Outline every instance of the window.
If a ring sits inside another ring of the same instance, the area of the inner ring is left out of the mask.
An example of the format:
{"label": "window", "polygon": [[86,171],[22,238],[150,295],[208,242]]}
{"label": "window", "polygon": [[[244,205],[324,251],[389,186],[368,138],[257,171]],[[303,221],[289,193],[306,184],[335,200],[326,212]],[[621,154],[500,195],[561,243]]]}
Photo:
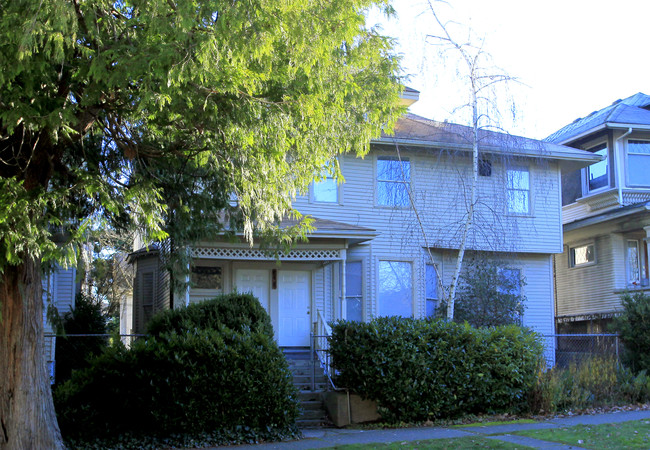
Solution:
{"label": "window", "polygon": [[518,269],[504,268],[500,268],[498,271],[499,284],[497,287],[497,291],[502,294],[507,294],[515,296],[521,296],[521,271]]}
{"label": "window", "polygon": [[338,184],[332,173],[333,169],[330,162],[321,175],[325,178],[321,181],[317,181],[313,183],[313,201],[315,202],[338,203],[339,199],[338,196]]}
{"label": "window", "polygon": [[346,263],[346,319],[354,321],[363,321],[362,285],[362,263],[358,261]]}
{"label": "window", "polygon": [[633,285],[639,285],[641,280],[640,268],[639,245],[639,240],[627,240],[627,276],[628,284]]}
{"label": "window", "polygon": [[530,178],[529,169],[524,167],[507,169],[507,209],[509,213],[522,214],[528,214],[530,210]]}
{"label": "window", "polygon": [[606,187],[609,185],[608,170],[608,149],[606,144],[602,144],[588,150],[591,152],[605,157],[605,159],[588,167],[587,168],[587,181],[588,191],[592,191]]}
{"label": "window", "polygon": [[592,243],[584,245],[570,248],[569,253],[570,263],[570,267],[577,267],[581,266],[595,263],[595,245]]}
{"label": "window", "polygon": [[191,282],[193,287],[197,289],[206,289],[221,290],[222,286],[222,274],[221,267],[194,266],[191,271]]}
{"label": "window", "polygon": [[425,292],[426,310],[426,317],[434,317],[435,315],[438,304],[438,279],[436,266],[432,264],[426,264],[425,282],[426,284]]}
{"label": "window", "polygon": [[409,197],[408,192],[410,181],[410,161],[404,158],[400,160],[393,157],[379,157],[377,160],[377,201],[380,206],[409,206]]}
{"label": "window", "polygon": [[628,183],[631,185],[642,186],[646,186],[650,185],[650,179],[647,174],[650,173],[650,141],[633,140],[629,140],[628,143],[627,167],[628,173]]}
{"label": "window", "polygon": [[390,261],[379,261],[379,296],[378,307],[380,316],[394,316],[413,317],[412,298],[412,266],[410,262]]}

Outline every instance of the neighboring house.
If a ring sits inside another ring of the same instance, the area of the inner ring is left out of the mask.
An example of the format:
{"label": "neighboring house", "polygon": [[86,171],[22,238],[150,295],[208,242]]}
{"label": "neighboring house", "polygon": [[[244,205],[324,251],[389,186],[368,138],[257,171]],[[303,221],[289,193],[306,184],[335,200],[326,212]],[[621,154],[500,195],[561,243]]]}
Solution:
{"label": "neighboring house", "polygon": [[607,332],[607,324],[621,307],[620,296],[626,291],[648,290],[648,250],[647,239],[650,235],[650,96],[638,93],[575,121],[548,137],[547,141],[585,150],[602,157],[602,161],[588,167],[563,174],[562,217],[565,244],[563,253],[555,257],[556,287],[556,313],[559,333],[596,333]]}
{"label": "neighboring house", "polygon": [[42,278],[43,292],[43,318],[45,338],[44,349],[44,356],[52,380],[54,376],[56,338],[53,336],[56,332],[52,325],[47,319],[47,312],[50,305],[56,308],[60,316],[61,316],[75,308],[75,296],[79,290],[76,278],[76,270],[74,267],[66,268],[56,265],[52,271],[44,274]]}
{"label": "neighboring house", "polygon": [[[345,181],[339,185],[332,177],[312,185],[308,194],[295,199],[294,209],[313,217],[315,229],[307,243],[300,244],[277,261],[249,243],[205,242],[192,247],[191,289],[178,293],[171,288],[169,273],[161,269],[161,249],[139,250],[129,256],[136,267],[134,290],[134,330],[141,333],[148,318],[157,310],[182,306],[231,291],[253,292],[270,315],[280,347],[309,347],[311,332],[322,332],[324,322],[340,318],[367,321],[377,316],[394,315],[425,317],[432,313],[453,273],[469,191],[465,185],[471,177],[471,128],[433,121],[408,113],[398,122],[394,136],[386,136],[372,143],[370,153],[363,159],[348,155],[337,158]],[[528,300],[522,322],[544,334],[554,334],[553,254],[562,251],[560,174],[572,172],[600,159],[589,153],[553,144],[491,132],[482,132],[479,189],[475,229],[468,239],[470,251],[485,251],[509,264],[508,276],[526,281],[519,287]],[[417,91],[407,90],[403,96],[416,101]],[[548,359],[554,358],[551,348]]]}

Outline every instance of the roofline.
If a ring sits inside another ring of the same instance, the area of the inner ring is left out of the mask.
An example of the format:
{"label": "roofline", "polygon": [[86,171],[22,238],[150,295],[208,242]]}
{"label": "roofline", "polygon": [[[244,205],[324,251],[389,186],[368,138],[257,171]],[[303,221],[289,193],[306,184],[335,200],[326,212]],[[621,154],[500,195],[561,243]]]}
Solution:
{"label": "roofline", "polygon": [[635,129],[639,129],[650,130],[650,124],[631,124],[606,122],[567,139],[557,142],[557,144],[564,145],[570,142],[573,142],[601,130],[608,129],[628,129],[630,128]]}
{"label": "roofline", "polygon": [[[509,152],[503,151],[503,147],[493,146],[480,146],[480,149],[491,153],[532,158],[555,159],[560,160],[579,161],[583,161],[592,163],[601,161],[605,158],[595,154],[578,156],[557,154],[557,152],[551,151],[547,154],[533,154],[519,151]],[[435,141],[429,141],[388,137],[390,138],[373,139],[370,143],[377,144],[389,145],[394,143],[411,146],[433,148],[462,150],[470,152],[474,149],[468,144],[460,144]],[[560,145],[558,144],[548,143],[541,141],[543,144]]]}
{"label": "roofline", "polygon": [[650,202],[646,202],[645,204],[629,209],[620,209],[603,213],[599,215],[577,220],[563,225],[563,230],[564,232],[576,230],[585,227],[598,224],[607,221],[624,217],[630,215],[647,211],[650,211]]}

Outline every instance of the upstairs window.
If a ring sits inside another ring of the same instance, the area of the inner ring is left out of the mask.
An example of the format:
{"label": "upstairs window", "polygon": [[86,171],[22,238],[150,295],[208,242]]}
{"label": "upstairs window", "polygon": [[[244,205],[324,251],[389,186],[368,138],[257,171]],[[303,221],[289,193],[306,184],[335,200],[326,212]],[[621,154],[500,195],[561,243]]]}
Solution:
{"label": "upstairs window", "polygon": [[650,141],[634,140],[629,140],[628,143],[627,165],[628,173],[628,183],[632,186],[650,186],[650,158]]}
{"label": "upstairs window", "polygon": [[339,199],[338,194],[338,184],[332,173],[333,169],[329,163],[321,175],[325,178],[324,179],[313,183],[313,202],[338,203]]}
{"label": "upstairs window", "polygon": [[587,168],[587,186],[589,192],[609,186],[608,152],[607,144],[602,144],[588,150],[591,152],[605,157],[605,159],[592,165]]}
{"label": "upstairs window", "polygon": [[405,207],[409,205],[409,196],[408,191],[410,183],[410,161],[406,158],[399,159],[394,157],[379,157],[377,160],[377,203],[381,206],[394,206]]}
{"label": "upstairs window", "polygon": [[528,167],[517,167],[519,168],[507,169],[507,209],[509,213],[520,214],[528,214],[530,211],[530,175]]}
{"label": "upstairs window", "polygon": [[595,262],[595,245],[592,243],[588,244],[582,245],[581,246],[571,247],[569,250],[570,267],[578,267],[596,263]]}

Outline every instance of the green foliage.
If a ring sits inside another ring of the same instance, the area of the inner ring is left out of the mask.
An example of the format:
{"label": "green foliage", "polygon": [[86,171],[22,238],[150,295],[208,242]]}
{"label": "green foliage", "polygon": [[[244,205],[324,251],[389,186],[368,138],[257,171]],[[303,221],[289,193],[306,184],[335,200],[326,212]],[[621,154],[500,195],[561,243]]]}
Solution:
{"label": "green foliage", "polygon": [[530,393],[530,408],[532,412],[542,412],[551,413],[567,410],[576,410],[598,406],[644,402],[650,400],[650,377],[643,371],[635,375],[628,369],[620,365],[614,357],[595,356],[582,361],[578,364],[574,363],[567,368],[556,367],[548,371],[540,371],[537,382]]}
{"label": "green foliage", "polygon": [[[519,278],[518,271],[513,271],[503,262],[492,260],[480,256],[476,256],[466,261],[464,270],[461,274],[459,288],[456,296],[454,316],[454,321],[461,323],[466,321],[473,326],[477,327],[496,326],[512,324],[520,324],[524,312],[526,299],[522,294],[521,286],[525,285],[525,280]],[[446,312],[446,305],[441,305],[442,311]]]}
{"label": "green foliage", "polygon": [[[259,439],[271,439],[296,434],[295,421],[298,414],[298,404],[286,360],[261,320],[256,324],[245,318],[238,324],[227,314],[220,316],[230,323],[220,323],[216,316],[200,315],[186,307],[189,318],[184,320],[161,322],[177,328],[164,332],[159,324],[160,335],[136,341],[130,349],[116,346],[92,361],[91,367],[74,373],[71,379],[56,390],[54,398],[60,427],[65,438],[75,440],[109,439],[122,435],[150,435],[166,439],[177,434],[215,439],[243,442]],[[209,322],[211,328],[189,327],[193,320]],[[236,305],[238,298],[230,295],[229,301]]]}
{"label": "green foliage", "polygon": [[614,318],[613,327],[618,333],[624,345],[625,350],[624,354],[625,362],[634,370],[643,370],[650,371],[650,296],[642,292],[626,293],[621,298],[621,302],[623,306],[623,310],[622,314]]}
{"label": "green foliage", "polygon": [[159,336],[164,333],[175,332],[180,334],[197,329],[217,329],[222,325],[236,331],[243,332],[248,330],[259,331],[273,337],[273,330],[270,318],[261,305],[258,299],[249,294],[232,293],[221,295],[213,299],[189,305],[185,308],[169,310],[158,313],[152,318],[147,326],[147,333],[152,336]]}
{"label": "green foliage", "polygon": [[[69,227],[76,241],[82,238],[75,231],[103,218],[116,228],[136,226],[154,240],[170,235],[181,245],[222,231],[229,221],[251,241],[254,232],[271,229],[290,212],[291,203],[338,153],[351,152],[362,155],[368,151],[370,139],[390,130],[402,110],[397,99],[400,91],[399,59],[392,49],[392,40],[365,26],[364,10],[377,5],[391,11],[383,0],[338,0],[331,2],[256,0],[250,2],[138,0],[126,2],[85,1],[75,2],[17,0],[3,3],[0,19],[0,151],[0,266],[19,263],[25,256],[60,259],[59,249],[49,243],[48,223]],[[237,209],[229,205],[230,195],[237,197]]]}
{"label": "green foliage", "polygon": [[[107,345],[107,339],[99,336],[68,337],[59,336],[56,340],[56,374],[55,378],[57,385],[66,381],[70,378],[72,371],[88,367],[90,364],[88,360],[92,357],[101,354]],[[101,304],[79,293],[75,299],[75,308],[63,316],[63,329],[66,335],[71,334],[106,334],[106,318],[103,313]]]}
{"label": "green foliage", "polygon": [[542,347],[536,336],[525,329],[515,326],[479,329],[461,324],[393,317],[377,318],[369,323],[339,321],[333,324],[331,347],[334,367],[338,370],[337,385],[349,388],[363,397],[377,401],[383,419],[392,422],[414,422],[443,417],[454,417],[462,414],[520,409],[524,407],[528,391],[535,381],[536,371],[541,359]]}

